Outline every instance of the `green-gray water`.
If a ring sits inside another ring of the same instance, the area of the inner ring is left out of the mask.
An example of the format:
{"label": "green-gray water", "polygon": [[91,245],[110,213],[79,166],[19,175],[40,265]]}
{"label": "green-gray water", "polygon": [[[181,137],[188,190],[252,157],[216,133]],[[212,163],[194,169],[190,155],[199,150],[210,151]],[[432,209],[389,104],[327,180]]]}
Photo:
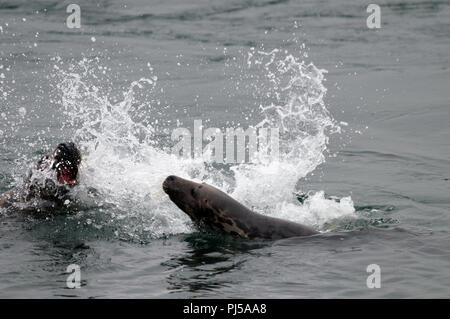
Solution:
{"label": "green-gray water", "polygon": [[[59,142],[74,139],[85,154],[79,189],[73,195],[75,200],[65,208],[38,213],[3,214],[0,218],[0,298],[50,298],[59,297],[132,298],[229,297],[258,298],[358,298],[449,297],[450,155],[450,3],[446,1],[380,1],[382,27],[377,31],[366,27],[366,4],[356,1],[189,1],[77,1],[81,9],[81,29],[67,29],[67,1],[0,1],[0,192],[19,184],[34,161]],[[286,145],[304,147],[298,158],[285,158],[285,176],[270,175],[268,171],[241,167],[206,165],[193,161],[169,160],[170,134],[177,125],[192,129],[194,120],[201,119],[207,128],[256,125],[265,117],[258,105],[269,106],[277,92],[283,92],[271,79],[283,82],[293,74],[276,74],[270,79],[269,53],[276,49],[275,62],[290,56],[327,70],[322,81],[318,73],[311,79],[327,88],[319,111],[313,110],[306,124],[300,120],[293,135],[306,133],[307,144],[288,141]],[[195,232],[186,216],[167,200],[160,187],[164,176],[178,173],[217,184],[245,203],[267,214],[312,224],[325,233],[319,236],[267,242],[253,242]],[[81,266],[81,289],[66,288],[66,267],[71,264]],[[381,267],[381,288],[367,289],[367,265],[376,264]],[[293,194],[296,190],[315,194],[308,203],[301,205]]]}

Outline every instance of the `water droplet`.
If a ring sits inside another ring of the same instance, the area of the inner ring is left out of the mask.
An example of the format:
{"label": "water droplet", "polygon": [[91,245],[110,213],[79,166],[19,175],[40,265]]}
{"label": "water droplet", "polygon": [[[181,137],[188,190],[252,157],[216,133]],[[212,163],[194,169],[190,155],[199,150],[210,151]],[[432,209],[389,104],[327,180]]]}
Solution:
{"label": "water droplet", "polygon": [[18,111],[20,116],[23,118],[26,116],[27,112],[27,111],[24,107],[20,107]]}

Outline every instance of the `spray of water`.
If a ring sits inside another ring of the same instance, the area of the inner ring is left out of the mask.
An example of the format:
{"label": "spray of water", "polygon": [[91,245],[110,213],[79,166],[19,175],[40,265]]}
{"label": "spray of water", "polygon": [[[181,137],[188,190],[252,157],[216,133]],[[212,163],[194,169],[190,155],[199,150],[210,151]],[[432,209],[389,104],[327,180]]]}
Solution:
{"label": "spray of water", "polygon": [[139,239],[193,231],[188,218],[175,206],[162,191],[161,184],[168,174],[172,174],[214,184],[253,209],[262,213],[311,225],[319,229],[331,219],[354,215],[354,209],[351,198],[343,198],[339,202],[325,198],[323,192],[312,194],[303,204],[299,203],[294,195],[296,184],[325,160],[329,134],[339,132],[339,127],[333,120],[324,103],[326,89],[323,84],[325,71],[298,60],[294,56],[274,50],[270,52],[252,50],[248,53],[248,68],[259,67],[267,80],[268,85],[264,89],[267,103],[260,107],[263,120],[255,124],[256,128],[277,126],[280,130],[280,158],[276,160],[267,157],[264,150],[253,163],[230,165],[227,172],[233,172],[233,182],[229,182],[229,175],[222,170],[214,170],[209,158],[182,159],[158,146],[156,129],[151,120],[151,115],[154,111],[150,96],[158,85],[157,77],[153,75],[132,82],[116,102],[95,80],[99,62],[85,59],[67,68],[55,63],[59,93],[64,115],[64,127],[74,131],[73,139],[81,148],[84,156],[81,172],[81,185],[74,192],[74,197],[104,217],[101,226],[114,224],[116,236]]}
{"label": "spray of water", "polygon": [[319,69],[312,63],[307,63],[286,52],[277,49],[267,52],[252,48],[248,53],[247,64],[248,68],[258,68],[264,80],[257,81],[256,89],[263,98],[263,103],[260,107],[264,119],[255,127],[278,127],[280,132],[279,159],[274,160],[264,155],[268,152],[261,152],[256,165],[242,164],[232,168],[235,173],[236,185],[233,195],[259,212],[311,225],[320,228],[329,220],[354,214],[353,204],[350,197],[343,198],[340,202],[325,198],[323,191],[312,195],[301,206],[293,194],[297,183],[324,162],[330,134],[340,133],[340,127],[333,119],[325,105],[324,98],[327,90],[323,83],[326,70]]}

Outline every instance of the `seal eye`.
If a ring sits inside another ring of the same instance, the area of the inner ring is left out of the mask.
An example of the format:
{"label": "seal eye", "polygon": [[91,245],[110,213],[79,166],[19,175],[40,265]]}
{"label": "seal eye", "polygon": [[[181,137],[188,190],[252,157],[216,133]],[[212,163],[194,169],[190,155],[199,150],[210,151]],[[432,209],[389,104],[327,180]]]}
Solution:
{"label": "seal eye", "polygon": [[192,188],[190,194],[191,192],[191,195],[195,198],[196,197],[195,188]]}

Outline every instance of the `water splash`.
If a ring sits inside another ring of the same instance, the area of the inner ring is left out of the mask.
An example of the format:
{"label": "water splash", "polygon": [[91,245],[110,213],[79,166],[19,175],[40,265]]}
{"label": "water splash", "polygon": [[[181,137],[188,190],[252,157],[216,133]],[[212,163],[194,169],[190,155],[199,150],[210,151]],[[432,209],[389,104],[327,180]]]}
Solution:
{"label": "water splash", "polygon": [[[102,223],[117,223],[119,230],[116,236],[139,239],[193,231],[188,218],[172,204],[162,190],[161,185],[167,175],[173,174],[214,184],[255,210],[262,213],[311,225],[319,228],[331,219],[352,215],[354,210],[350,197],[339,202],[324,198],[323,192],[314,194],[301,206],[294,195],[296,183],[324,162],[329,134],[339,132],[339,127],[332,118],[323,102],[327,90],[323,84],[325,71],[317,68],[311,63],[307,64],[288,54],[280,57],[278,49],[268,53],[252,50],[249,54],[248,67],[261,66],[269,85],[260,89],[265,91],[265,102],[271,102],[260,107],[263,120],[254,127],[278,127],[280,131],[280,159],[271,161],[262,151],[253,164],[230,165],[226,170],[215,170],[209,158],[182,159],[158,146],[157,133],[151,117],[153,111],[152,93],[158,85],[156,76],[152,75],[133,82],[124,90],[121,98],[114,102],[108,91],[103,88],[95,74],[99,68],[99,61],[84,59],[67,69],[56,63],[58,85],[67,129],[74,129],[74,139],[80,146],[84,155],[80,180],[82,185],[73,194],[82,202],[87,203],[107,216]],[[234,174],[233,181],[229,180],[230,170]]]}
{"label": "water splash", "polygon": [[[233,195],[243,201],[250,206],[259,207],[261,212],[278,216],[321,227],[324,219],[333,218],[340,214],[345,215],[352,215],[354,211],[349,198],[350,205],[335,205],[333,201],[320,196],[312,196],[307,204],[311,207],[323,206],[322,215],[318,215],[311,209],[299,213],[305,206],[300,208],[292,194],[298,181],[312,172],[325,161],[325,154],[330,134],[340,133],[340,126],[334,121],[325,105],[324,98],[327,90],[323,83],[326,70],[317,68],[313,63],[307,63],[298,59],[288,52],[275,49],[269,52],[262,51],[252,48],[248,54],[247,63],[248,67],[258,69],[264,78],[258,80],[254,86],[263,98],[260,108],[264,118],[256,127],[278,127],[280,132],[279,159],[274,160],[264,156],[259,156],[257,165],[240,165],[233,168],[237,186]],[[324,207],[335,206],[334,213]],[[257,192],[254,186],[257,180]]]}
{"label": "water splash", "polygon": [[[161,188],[161,184],[169,172],[184,175],[188,174],[189,168],[195,166],[195,162],[186,163],[172,155],[155,147],[154,127],[145,119],[136,122],[133,117],[137,114],[152,114],[148,96],[139,98],[137,93],[145,91],[150,95],[155,87],[158,77],[142,78],[131,83],[117,103],[111,102],[108,95],[101,88],[86,80],[93,77],[98,61],[83,59],[68,72],[57,66],[59,82],[58,87],[61,93],[61,99],[66,121],[64,125],[68,128],[74,128],[74,139],[80,147],[84,155],[80,178],[81,186],[73,194],[84,202],[88,202],[94,207],[102,209],[103,213],[110,214],[110,218],[116,221],[121,221],[121,231],[127,233],[125,237],[158,237],[167,234],[186,232],[190,229],[182,212],[166,214],[168,202]],[[117,237],[124,237],[119,231]]]}

